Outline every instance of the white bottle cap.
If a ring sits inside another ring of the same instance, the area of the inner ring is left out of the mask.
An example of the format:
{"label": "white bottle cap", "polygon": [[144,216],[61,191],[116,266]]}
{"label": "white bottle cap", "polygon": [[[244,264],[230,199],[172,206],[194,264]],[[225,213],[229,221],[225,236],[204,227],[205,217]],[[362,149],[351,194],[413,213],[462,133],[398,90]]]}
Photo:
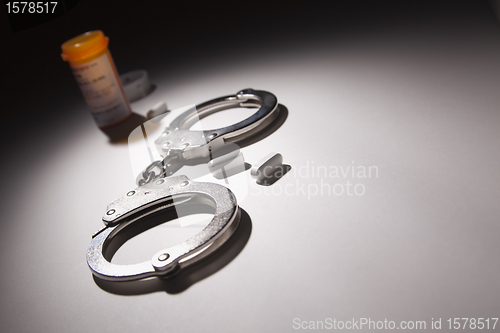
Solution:
{"label": "white bottle cap", "polygon": [[120,77],[125,94],[129,102],[133,102],[142,98],[146,96],[150,91],[151,87],[147,71],[143,70],[137,70],[130,72],[120,75]]}

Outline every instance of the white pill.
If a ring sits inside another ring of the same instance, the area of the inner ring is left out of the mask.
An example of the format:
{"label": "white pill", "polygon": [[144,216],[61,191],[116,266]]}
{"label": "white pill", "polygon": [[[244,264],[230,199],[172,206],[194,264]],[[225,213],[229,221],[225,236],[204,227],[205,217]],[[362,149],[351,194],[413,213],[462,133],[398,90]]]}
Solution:
{"label": "white pill", "polygon": [[215,158],[210,161],[208,165],[210,169],[216,169],[221,167],[229,163],[233,160],[240,154],[240,150],[234,150],[222,156]]}
{"label": "white pill", "polygon": [[244,157],[242,153],[238,151],[238,155],[228,163],[222,166],[220,164],[218,168],[211,168],[209,169],[214,177],[218,179],[222,179],[230,177],[241,172],[245,172],[245,166]]}
{"label": "white pill", "polygon": [[274,169],[282,164],[283,160],[283,156],[279,153],[270,153],[251,168],[251,176],[256,179],[259,179],[268,174],[272,173]]}
{"label": "white pill", "polygon": [[162,113],[166,112],[168,110],[166,102],[159,102],[152,107],[151,111],[152,111],[159,114]]}
{"label": "white pill", "polygon": [[[159,116],[163,115],[164,116],[170,111],[168,110],[166,102],[159,102],[152,107],[152,109],[147,112],[147,118],[149,119],[153,119],[154,123],[155,122],[160,120],[164,117],[160,117]],[[158,117],[157,119],[154,119],[154,118]]]}

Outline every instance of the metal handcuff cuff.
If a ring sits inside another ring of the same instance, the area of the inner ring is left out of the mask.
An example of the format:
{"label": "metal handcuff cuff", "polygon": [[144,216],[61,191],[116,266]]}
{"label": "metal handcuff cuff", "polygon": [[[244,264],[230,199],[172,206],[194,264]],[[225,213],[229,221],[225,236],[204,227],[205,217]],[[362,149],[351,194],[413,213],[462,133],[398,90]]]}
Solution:
{"label": "metal handcuff cuff", "polygon": [[[237,143],[259,131],[276,117],[279,109],[276,96],[268,92],[246,89],[234,95],[222,97],[197,105],[195,110],[188,110],[172,121],[155,143],[164,160],[152,162],[139,176],[137,182],[139,187],[110,203],[103,218],[105,227],[94,234],[87,253],[87,262],[94,275],[104,280],[121,281],[136,280],[156,276],[167,276],[204,258],[225,243],[237,228],[240,218],[240,212],[235,195],[227,188],[219,184],[191,181],[185,176],[171,176],[184,165],[212,161],[214,152],[227,142]],[[200,233],[178,245],[158,251],[149,261],[131,265],[121,265],[113,264],[105,258],[104,253],[108,245],[118,233],[134,223],[139,223],[146,217],[154,213],[173,208],[177,205],[182,205],[190,203],[210,205],[215,211],[214,216],[210,222]],[[247,119],[226,127],[205,131],[194,131],[188,130],[195,122],[213,113],[236,107],[258,107],[257,111]]]}

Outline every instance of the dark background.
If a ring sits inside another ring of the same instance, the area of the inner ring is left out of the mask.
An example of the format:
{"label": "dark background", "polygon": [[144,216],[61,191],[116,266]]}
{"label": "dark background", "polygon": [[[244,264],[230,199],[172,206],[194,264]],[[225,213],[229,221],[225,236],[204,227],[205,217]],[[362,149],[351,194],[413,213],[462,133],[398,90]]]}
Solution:
{"label": "dark background", "polygon": [[460,28],[465,21],[481,25],[483,21],[490,22],[493,12],[486,1],[333,1],[317,2],[293,0],[281,1],[159,1],[149,2],[114,0],[80,0],[64,14],[48,22],[17,32],[13,32],[4,5],[0,11],[1,51],[0,71],[2,75],[1,85],[1,120],[3,131],[21,126],[48,124],[58,115],[53,105],[83,100],[68,65],[60,59],[60,46],[64,41],[90,30],[102,30],[110,39],[109,46],[118,70],[122,73],[132,70],[144,68],[154,75],[155,68],[161,68],[169,71],[190,70],[208,66],[219,58],[238,60],[238,55],[252,53],[261,56],[280,48],[300,45],[304,41],[330,36],[344,36],[355,33],[385,30],[400,31],[418,29],[425,33],[437,25],[451,29]]}

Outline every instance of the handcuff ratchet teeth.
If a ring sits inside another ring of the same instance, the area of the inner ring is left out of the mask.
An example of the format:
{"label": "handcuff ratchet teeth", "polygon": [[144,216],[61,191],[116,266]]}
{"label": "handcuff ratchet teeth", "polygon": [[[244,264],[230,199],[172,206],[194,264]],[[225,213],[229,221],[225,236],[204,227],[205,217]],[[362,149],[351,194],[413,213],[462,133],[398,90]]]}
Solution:
{"label": "handcuff ratchet teeth", "polygon": [[[276,97],[269,92],[246,89],[234,95],[222,97],[197,105],[196,111],[190,110],[177,117],[155,142],[164,159],[152,163],[138,178],[139,187],[110,203],[103,218],[105,227],[94,235],[87,253],[87,262],[94,275],[105,280],[118,281],[136,280],[156,276],[167,276],[200,260],[216,250],[228,240],[238,226],[240,219],[240,210],[235,196],[227,187],[213,183],[206,183],[191,181],[185,176],[170,176],[189,160],[210,160],[212,152],[227,142],[238,142],[257,132],[276,117],[278,106]],[[193,205],[207,205],[213,208],[214,216],[210,222],[200,233],[180,244],[159,251],[148,261],[131,265],[122,265],[112,264],[104,255],[108,246],[120,232],[133,224],[140,223],[147,217],[155,213],[184,206]],[[190,131],[189,129],[196,121],[213,113],[235,107],[260,107],[253,115],[246,119],[230,126],[208,131]],[[155,168],[159,168],[163,171],[157,174],[151,171]]]}

